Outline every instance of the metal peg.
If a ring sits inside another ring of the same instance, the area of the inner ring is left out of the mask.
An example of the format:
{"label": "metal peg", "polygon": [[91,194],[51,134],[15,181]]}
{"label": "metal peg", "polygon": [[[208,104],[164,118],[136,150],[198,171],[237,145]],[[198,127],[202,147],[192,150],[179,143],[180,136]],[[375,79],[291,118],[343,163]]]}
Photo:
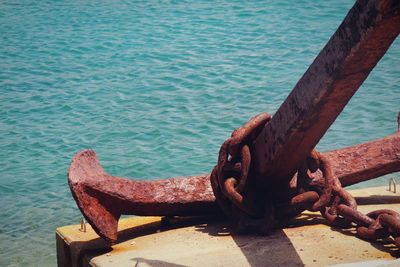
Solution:
{"label": "metal peg", "polygon": [[86,232],[86,223],[84,218],[82,218],[80,222],[80,227],[79,231],[84,232]]}
{"label": "metal peg", "polygon": [[391,188],[393,183],[393,193],[396,193],[396,182],[394,178],[393,177],[389,179],[389,190],[387,190],[391,192],[392,191]]}

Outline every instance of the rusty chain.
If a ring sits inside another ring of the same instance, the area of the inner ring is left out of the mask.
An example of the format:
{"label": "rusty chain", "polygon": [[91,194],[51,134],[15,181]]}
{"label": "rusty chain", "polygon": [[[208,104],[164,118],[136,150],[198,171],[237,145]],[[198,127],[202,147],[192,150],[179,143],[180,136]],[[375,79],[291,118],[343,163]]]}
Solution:
{"label": "rusty chain", "polygon": [[[287,200],[276,203],[267,198],[258,190],[252,174],[251,163],[252,156],[251,151],[254,140],[272,117],[266,113],[262,113],[250,119],[250,120],[242,126],[233,131],[232,135],[221,146],[218,157],[218,161],[210,176],[212,188],[218,204],[224,213],[238,223],[238,230],[252,229],[262,233],[268,233],[272,228],[282,224],[298,215],[305,210],[314,211],[319,211],[324,218],[335,227],[343,227],[347,228],[356,225],[357,235],[363,239],[370,241],[392,237],[395,245],[400,248],[400,214],[392,210],[383,209],[364,214],[357,210],[357,203],[350,193],[344,190],[339,180],[335,175],[329,160],[314,149],[298,170],[296,175],[289,184],[290,190],[285,192]],[[320,176],[314,176],[318,172],[322,172],[322,178],[315,178]]]}
{"label": "rusty chain", "polygon": [[[373,211],[365,215],[357,210],[357,205],[355,199],[346,191],[342,187],[338,178],[335,176],[328,160],[316,151],[314,149],[298,172],[296,188],[299,194],[291,199],[291,209],[301,208],[299,209],[314,211],[320,211],[322,216],[326,218],[333,225],[337,227],[343,227],[350,226],[353,222],[357,228],[357,235],[363,239],[371,241],[387,238],[391,236],[395,245],[400,248],[400,214],[392,210],[384,209]],[[321,171],[324,178],[324,182],[314,180],[312,176],[317,170]]]}
{"label": "rusty chain", "polygon": [[236,220],[241,224],[247,224],[242,226],[247,229],[253,219],[256,225],[262,225],[265,229],[266,233],[270,227],[271,223],[261,224],[257,221],[266,222],[271,218],[270,214],[266,216],[268,208],[259,206],[257,201],[253,183],[250,178],[251,176],[251,149],[253,142],[265,125],[272,117],[266,113],[261,113],[252,118],[242,126],[233,131],[231,137],[226,140],[222,145],[219,152],[218,161],[210,176],[212,188],[218,204],[222,210],[227,216]]}

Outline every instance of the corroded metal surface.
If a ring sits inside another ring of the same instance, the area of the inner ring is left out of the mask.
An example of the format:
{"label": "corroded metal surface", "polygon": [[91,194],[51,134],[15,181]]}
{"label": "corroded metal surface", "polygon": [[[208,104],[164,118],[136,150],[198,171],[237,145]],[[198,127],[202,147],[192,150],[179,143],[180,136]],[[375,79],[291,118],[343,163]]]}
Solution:
{"label": "corroded metal surface", "polygon": [[[291,177],[288,183],[283,182],[279,183],[270,181],[268,188],[263,187],[255,178],[253,169],[248,166],[253,166],[252,156],[255,140],[251,138],[237,142],[240,146],[235,149],[236,153],[230,153],[231,140],[235,138],[236,129],[230,138],[223,143],[220,150],[218,161],[210,176],[212,188],[218,204],[225,215],[231,218],[236,222],[239,231],[255,231],[266,235],[274,228],[305,210],[320,211],[322,216],[335,226],[350,226],[352,222],[359,223],[354,218],[369,217],[358,213],[356,200],[348,193],[343,188],[339,178],[335,173],[332,159],[314,150],[303,160],[301,165],[297,170],[297,177]],[[370,143],[370,146],[360,145],[335,154],[337,161],[338,169],[343,168],[344,162],[348,162],[348,178],[366,179],[366,176],[358,177],[360,173],[366,175],[374,174],[375,170],[380,169],[378,164],[385,164],[379,156],[383,155],[391,161],[399,159],[399,146],[391,138],[387,138],[380,147],[376,145],[383,140]],[[250,119],[246,124],[238,129],[247,128],[251,136],[257,136],[258,128],[246,127],[250,125],[256,125],[255,121],[260,115]],[[400,164],[396,163],[389,167],[384,171],[394,171],[399,170]],[[370,219],[373,223],[382,227],[378,220]],[[270,121],[269,119],[264,121],[267,126]],[[243,168],[246,174],[243,182]],[[349,159],[343,157],[347,153]],[[370,173],[364,173],[370,169]],[[397,238],[394,232],[393,238]],[[342,207],[346,210],[344,214]]]}
{"label": "corroded metal surface", "polygon": [[153,181],[136,181],[124,178],[114,177],[106,173],[100,164],[94,151],[90,150],[86,150],[76,154],[71,163],[68,173],[68,181],[72,194],[78,205],[82,213],[99,235],[109,240],[116,240],[117,226],[118,220],[121,214],[148,215],[180,215],[185,216],[210,214],[220,212],[214,202],[215,199],[211,188],[209,185],[209,175],[203,175],[181,178],[176,178]]}
{"label": "corroded metal surface", "polygon": [[377,1],[357,1],[329,41],[296,85],[290,94],[256,140],[254,151],[255,168],[259,183],[270,187],[273,182],[288,182],[306,156],[311,152],[357,90],[400,32],[400,0],[379,0]]}
{"label": "corroded metal surface", "polygon": [[[341,183],[345,186],[352,185],[364,181],[391,173],[400,171],[400,132],[397,133],[384,138],[338,150],[331,151],[323,154],[331,161],[336,176],[340,177]],[[345,168],[341,167],[343,166],[348,166]]]}
{"label": "corroded metal surface", "polygon": [[[197,215],[212,214],[220,212],[215,200],[210,183],[210,174],[150,181],[133,180],[111,176],[104,171],[94,151],[86,150],[76,154],[71,163],[68,173],[68,181],[73,195],[82,213],[99,235],[109,240],[116,240],[117,222],[121,214],[150,215]],[[400,134],[399,133],[378,140],[329,152],[321,153],[332,161],[332,167],[344,186],[375,178],[382,175],[400,170]],[[361,157],[359,153],[361,146],[366,153]],[[373,154],[367,151],[375,151]]]}

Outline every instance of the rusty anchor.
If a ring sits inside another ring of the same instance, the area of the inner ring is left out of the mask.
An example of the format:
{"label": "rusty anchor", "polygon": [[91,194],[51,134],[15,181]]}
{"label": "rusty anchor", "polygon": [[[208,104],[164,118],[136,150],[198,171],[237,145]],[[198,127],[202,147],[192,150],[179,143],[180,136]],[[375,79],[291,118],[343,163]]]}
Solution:
{"label": "rusty anchor", "polygon": [[[371,142],[326,153],[313,152],[314,148],[397,36],[400,30],[400,1],[357,1],[337,30],[272,118],[268,115],[257,116],[233,132],[232,136],[222,145],[217,165],[210,174],[188,177],[183,179],[175,178],[156,181],[136,181],[111,176],[103,170],[94,152],[89,150],[78,153],[72,161],[68,174],[70,188],[78,206],[87,220],[101,237],[114,242],[117,238],[117,223],[121,214],[151,215],[198,215],[222,212],[249,226],[254,222],[269,229],[274,220],[295,215],[305,209],[320,209],[323,216],[333,223],[340,221],[352,221],[358,224],[361,235],[366,232],[365,226],[372,237],[382,227],[393,228],[397,217],[391,212],[368,215],[358,214],[355,204],[342,187],[400,170],[400,160],[399,133]],[[385,234],[390,234],[397,238],[399,233],[387,230]]]}
{"label": "rusty anchor", "polygon": [[[76,154],[72,160],[68,173],[68,180],[73,196],[86,219],[100,236],[110,241],[117,239],[117,225],[119,217],[123,214],[129,214],[147,216],[158,216],[179,215],[183,216],[196,215],[209,215],[221,213],[212,190],[210,182],[210,174],[185,177],[180,177],[151,181],[134,180],[112,176],[106,173],[101,166],[96,154],[93,150],[85,150]],[[322,153],[333,162],[333,168],[344,186],[348,186],[394,172],[400,171],[400,134],[398,133],[387,137],[370,142],[328,152]],[[359,156],[359,151],[367,152],[362,157]]]}

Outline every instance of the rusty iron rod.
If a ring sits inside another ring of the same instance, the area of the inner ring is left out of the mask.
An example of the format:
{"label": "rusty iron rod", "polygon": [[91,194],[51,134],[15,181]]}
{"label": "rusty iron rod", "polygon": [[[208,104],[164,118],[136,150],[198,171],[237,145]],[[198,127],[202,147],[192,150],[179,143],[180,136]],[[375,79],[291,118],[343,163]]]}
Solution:
{"label": "rusty iron rod", "polygon": [[397,133],[384,138],[353,146],[328,152],[324,154],[330,161],[335,172],[335,175],[339,177],[343,186],[348,186],[378,177],[391,173],[400,171],[400,132]]}
{"label": "rusty iron rod", "polygon": [[156,215],[160,216],[165,215],[185,216],[196,215],[208,215],[219,212],[213,193],[209,180],[209,175],[204,175],[166,179],[153,181],[133,180],[112,176],[106,173],[100,164],[95,152],[92,150],[85,150],[76,154],[72,160],[68,172],[68,182],[73,196],[79,208],[86,219],[97,233],[102,237],[111,241],[117,239],[117,226],[119,218],[123,214],[142,215]]}
{"label": "rusty iron rod", "polygon": [[382,0],[370,1],[358,0],[349,12],[337,30],[302,77],[284,102],[258,137],[252,149],[254,157],[254,167],[258,185],[270,186],[277,183],[288,183],[301,163],[316,145],[341,112],[345,106],[398,35],[400,31],[400,0]]}
{"label": "rusty iron rod", "polygon": [[[78,153],[74,156],[68,171],[68,181],[72,194],[85,218],[99,235],[107,240],[117,240],[117,223],[121,214],[147,215],[207,215],[220,213],[219,209],[215,202],[215,198],[212,191],[208,174],[185,177],[181,177],[152,181],[141,181],[111,176],[104,171],[94,151],[86,150]],[[324,153],[323,154],[332,161],[333,167],[344,186],[375,178],[390,173],[400,171],[400,132],[387,137],[370,142]]]}

